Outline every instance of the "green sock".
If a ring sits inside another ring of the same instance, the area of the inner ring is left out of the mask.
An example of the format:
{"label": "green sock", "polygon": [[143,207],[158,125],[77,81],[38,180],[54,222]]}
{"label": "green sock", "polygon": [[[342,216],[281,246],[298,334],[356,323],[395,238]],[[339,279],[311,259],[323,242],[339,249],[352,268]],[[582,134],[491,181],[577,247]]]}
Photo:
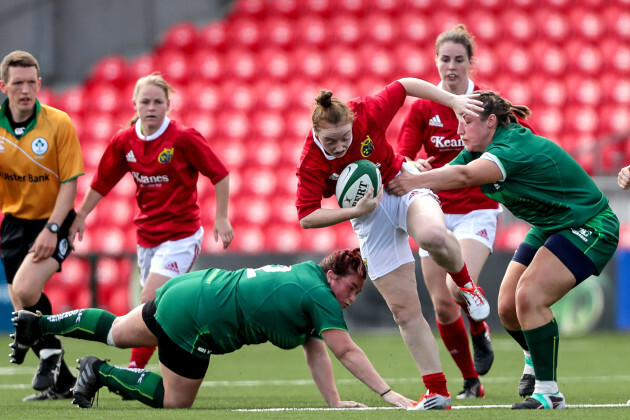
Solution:
{"label": "green sock", "polygon": [[506,332],[520,345],[523,350],[528,351],[529,349],[526,342],[523,331],[521,330],[510,330],[506,328],[505,327]]}
{"label": "green sock", "polygon": [[89,308],[70,311],[54,315],[47,315],[40,318],[39,324],[42,334],[52,334],[81,339],[100,342],[108,344],[107,339],[109,332],[116,317],[115,315],[101,309]]}
{"label": "green sock", "polygon": [[142,369],[132,369],[109,365],[108,363],[102,363],[99,369],[99,381],[113,392],[129,397],[154,408],[163,408],[164,390],[162,378],[159,374]]}
{"label": "green sock", "polygon": [[559,337],[559,330],[555,317],[552,321],[540,327],[530,330],[523,330],[530,352],[534,368],[535,376],[537,381],[557,381],[557,369]]}

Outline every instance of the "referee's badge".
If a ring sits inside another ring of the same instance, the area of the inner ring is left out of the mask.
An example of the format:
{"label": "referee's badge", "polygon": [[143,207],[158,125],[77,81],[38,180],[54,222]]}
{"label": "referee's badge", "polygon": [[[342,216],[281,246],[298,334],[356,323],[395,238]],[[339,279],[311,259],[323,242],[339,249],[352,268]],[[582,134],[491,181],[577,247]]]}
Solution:
{"label": "referee's badge", "polygon": [[37,155],[41,155],[45,154],[48,150],[49,146],[47,141],[45,138],[39,137],[33,140],[31,144],[31,148],[33,152]]}

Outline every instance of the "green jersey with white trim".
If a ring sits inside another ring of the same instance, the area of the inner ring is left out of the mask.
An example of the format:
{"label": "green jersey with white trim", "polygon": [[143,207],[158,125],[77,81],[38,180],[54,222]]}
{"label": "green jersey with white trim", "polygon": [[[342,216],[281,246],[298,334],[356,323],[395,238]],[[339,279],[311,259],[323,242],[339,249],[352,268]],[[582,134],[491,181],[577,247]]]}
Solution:
{"label": "green jersey with white trim", "polygon": [[503,204],[518,218],[526,221],[548,232],[581,226],[608,206],[608,199],[584,170],[567,152],[550,140],[533,134],[529,129],[511,122],[508,128],[498,126],[492,141],[483,153],[463,151],[448,164],[453,165],[466,164],[478,158],[483,158],[496,162],[503,174],[503,179],[495,183],[482,185],[482,191],[489,197]]}
{"label": "green jersey with white trim", "polygon": [[326,276],[320,265],[311,261],[290,266],[271,265],[255,269],[243,269],[236,271],[228,271],[215,268],[181,275],[170,280],[157,291],[155,318],[169,337],[182,348],[201,357],[232,352],[247,344],[257,344],[269,341],[276,346],[285,349],[291,349],[303,344],[311,337],[321,338],[322,331],[329,329],[347,330],[341,307],[328,284]]}

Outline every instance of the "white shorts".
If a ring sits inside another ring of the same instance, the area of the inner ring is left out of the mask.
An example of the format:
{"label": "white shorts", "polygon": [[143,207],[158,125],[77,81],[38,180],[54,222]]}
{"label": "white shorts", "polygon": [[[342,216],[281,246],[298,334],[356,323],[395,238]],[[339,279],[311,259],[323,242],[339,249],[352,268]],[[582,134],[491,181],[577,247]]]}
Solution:
{"label": "white shorts", "polygon": [[171,278],[175,276],[189,272],[200,253],[201,245],[204,233],[203,227],[200,227],[194,234],[188,237],[173,241],[167,241],[155,247],[147,248],[137,245],[138,262],[138,266],[140,270],[140,282],[143,288],[150,273],[156,273]]}
{"label": "white shorts", "polygon": [[[458,240],[467,239],[473,239],[478,241],[485,245],[492,253],[493,249],[493,244],[496,234],[497,229],[498,217],[502,212],[502,206],[497,209],[485,209],[475,210],[465,214],[445,214],[445,220],[446,228],[452,231]],[[429,253],[420,247],[418,255],[422,258],[429,257]]]}
{"label": "white shorts", "polygon": [[431,195],[438,201],[437,197],[430,189],[415,189],[401,197],[389,194],[384,190],[382,200],[373,212],[350,221],[359,239],[361,254],[368,271],[371,280],[375,280],[393,271],[404,264],[415,261],[409,243],[409,236],[407,232],[407,214],[409,206],[416,198],[427,195]]}

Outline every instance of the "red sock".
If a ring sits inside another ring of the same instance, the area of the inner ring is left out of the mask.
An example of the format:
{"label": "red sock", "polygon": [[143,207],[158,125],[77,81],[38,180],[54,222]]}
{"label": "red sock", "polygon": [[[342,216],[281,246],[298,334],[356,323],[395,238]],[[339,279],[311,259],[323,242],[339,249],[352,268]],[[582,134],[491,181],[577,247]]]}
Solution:
{"label": "red sock", "polygon": [[155,350],[157,346],[150,346],[146,347],[140,347],[132,348],[131,356],[129,366],[129,368],[133,368],[144,369]]}
{"label": "red sock", "polygon": [[[470,326],[470,331],[472,335],[477,335],[485,331],[486,327],[486,323],[483,321],[476,321],[471,318],[469,314],[466,302],[462,302],[456,301],[459,306],[462,307],[467,318]],[[480,286],[477,287],[485,297],[485,294]]]}
{"label": "red sock", "polygon": [[446,384],[446,378],[443,372],[434,373],[422,376],[423,382],[429,393],[436,393],[440,395],[446,396],[450,396]]}
{"label": "red sock", "polygon": [[469,275],[466,264],[465,263],[463,267],[459,272],[455,273],[449,272],[448,273],[458,287],[465,287],[467,283],[472,282],[472,280],[470,276]]}
{"label": "red sock", "polygon": [[461,316],[456,321],[450,324],[442,324],[437,322],[438,329],[441,337],[446,347],[462,374],[462,377],[466,379],[471,378],[477,378],[478,374],[475,370],[473,360],[471,354],[468,336],[464,322]]}

